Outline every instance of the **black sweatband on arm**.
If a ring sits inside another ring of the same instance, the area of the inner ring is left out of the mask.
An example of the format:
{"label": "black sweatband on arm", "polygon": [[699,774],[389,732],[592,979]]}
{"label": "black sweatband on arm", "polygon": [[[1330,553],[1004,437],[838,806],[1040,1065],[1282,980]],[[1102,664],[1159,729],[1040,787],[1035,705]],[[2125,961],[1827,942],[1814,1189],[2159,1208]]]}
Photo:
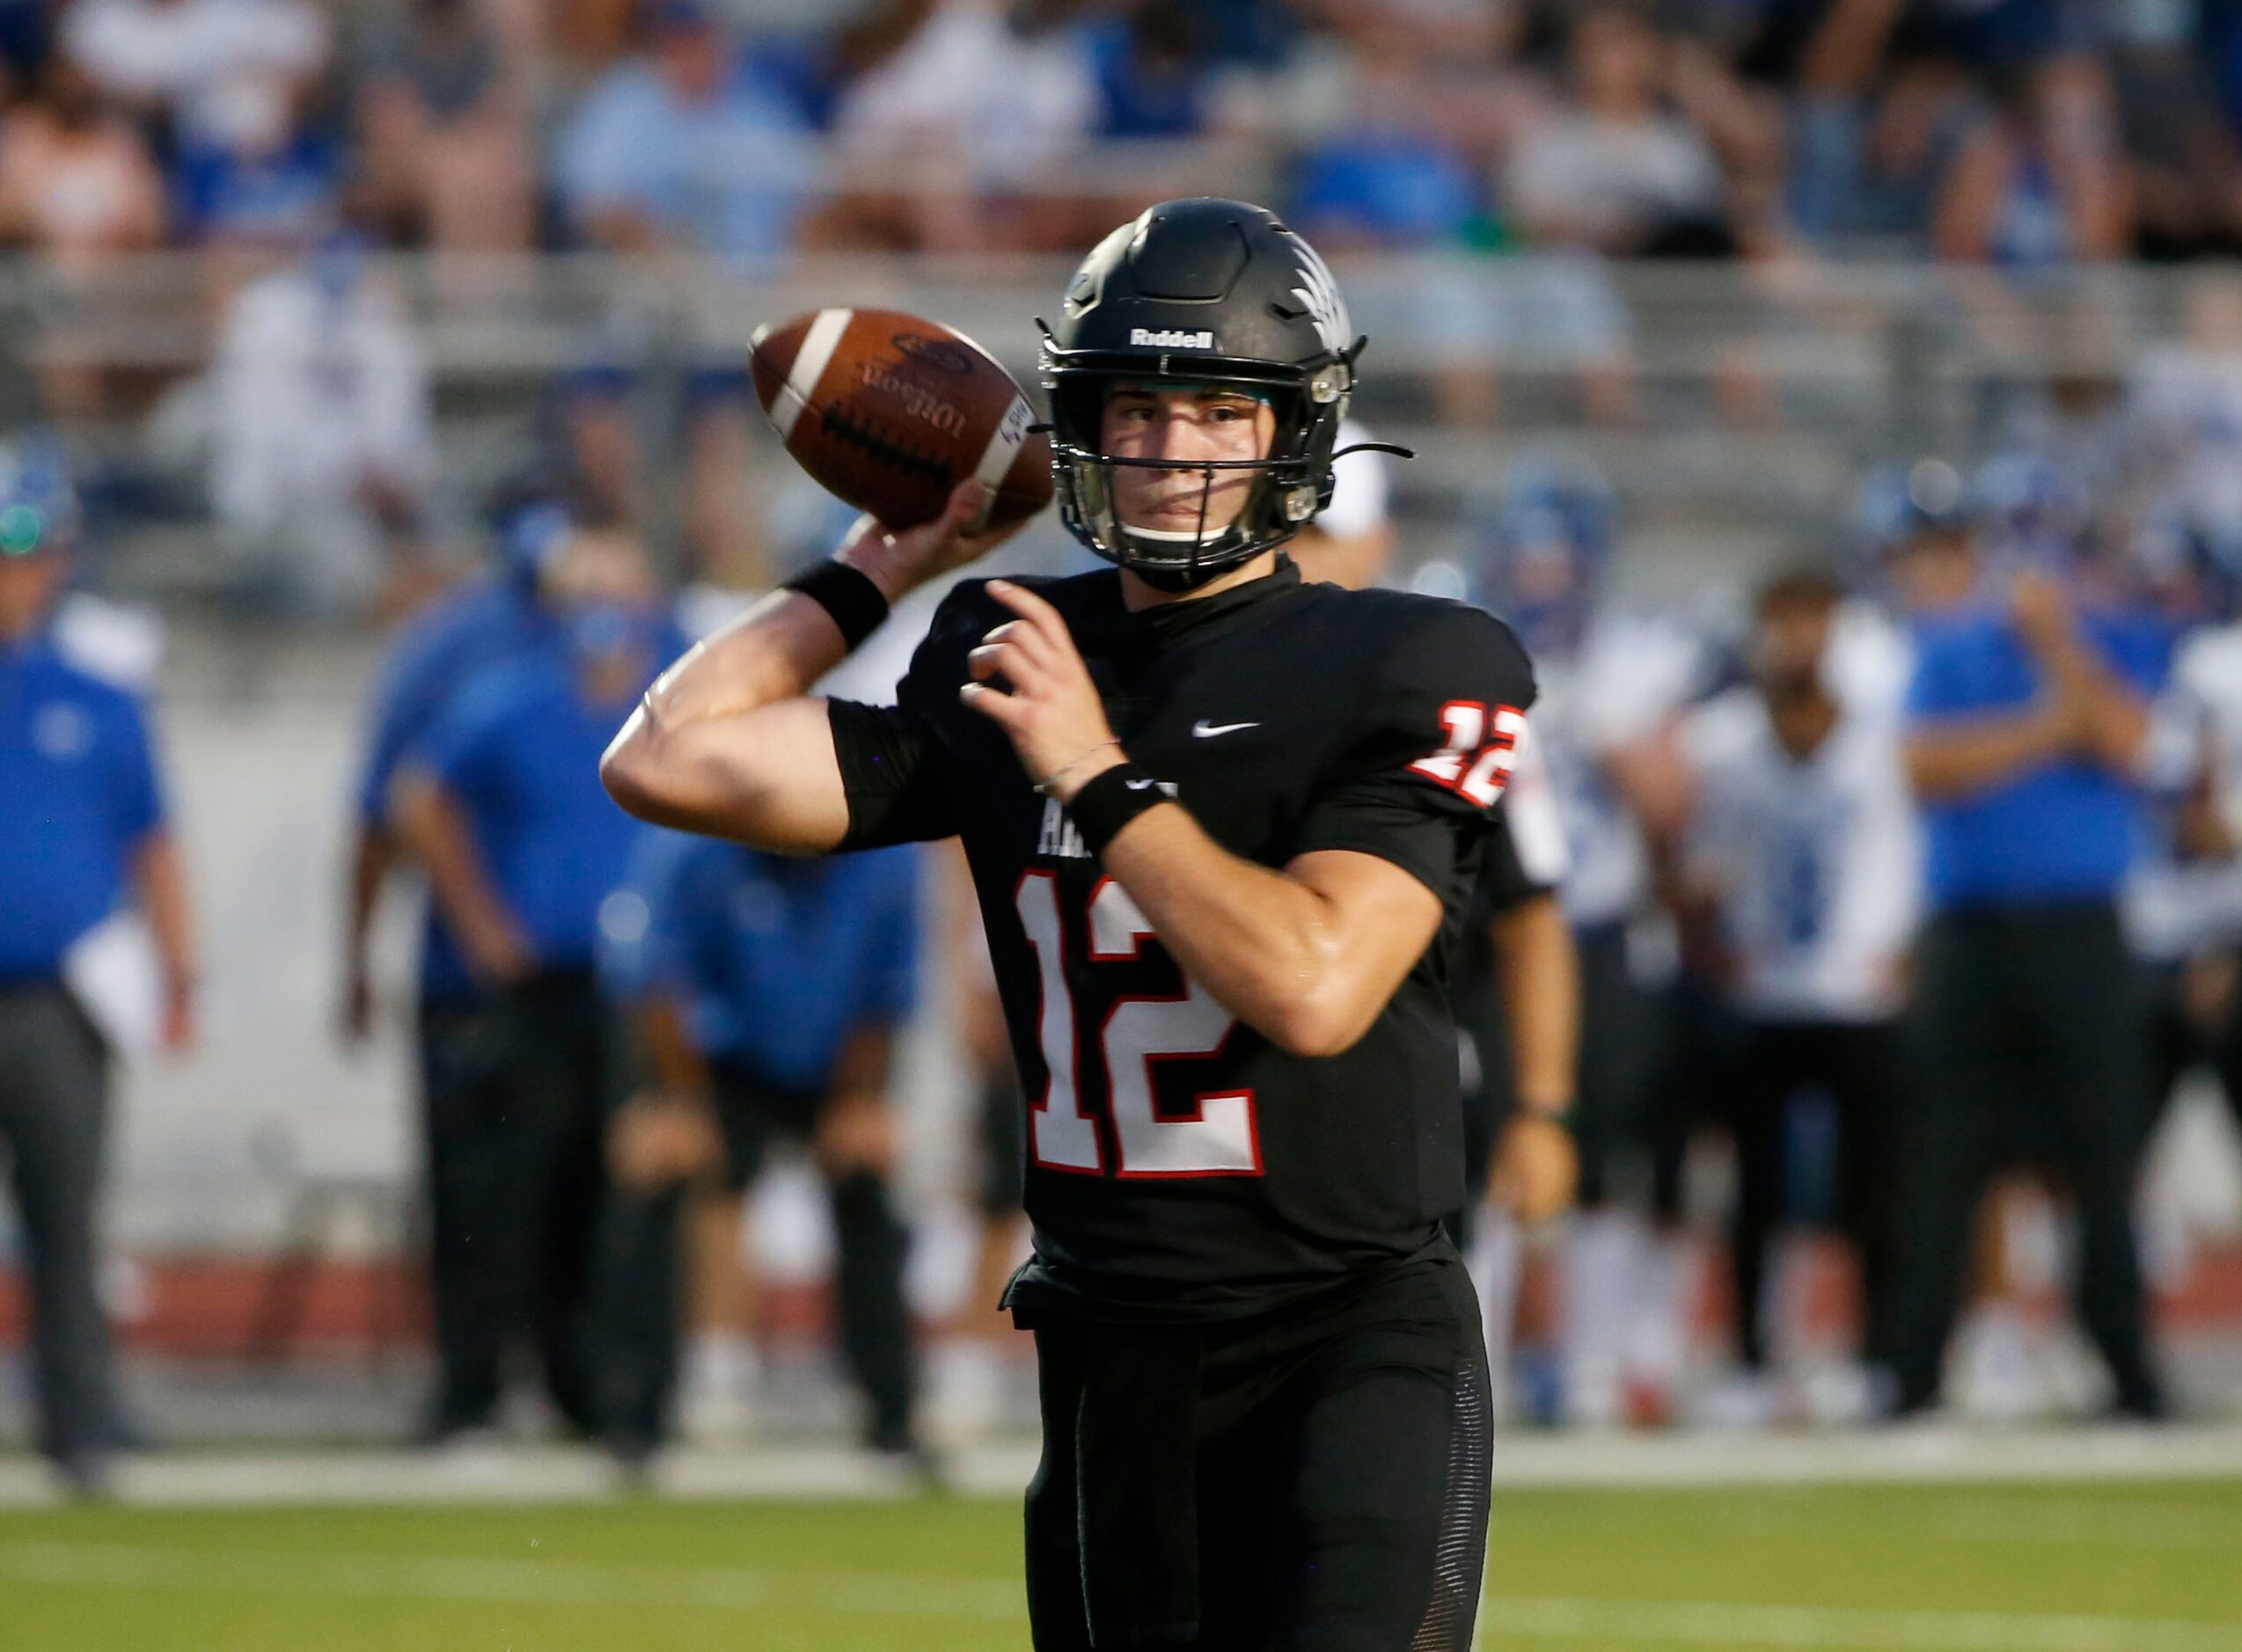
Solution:
{"label": "black sweatband on arm", "polygon": [[1066,806],[1066,811],[1092,855],[1100,857],[1122,830],[1140,815],[1172,799],[1157,781],[1135,764],[1125,761],[1097,774],[1087,782]]}
{"label": "black sweatband on arm", "polygon": [[802,594],[825,610],[841,632],[846,647],[853,652],[888,618],[891,605],[872,579],[859,569],[829,559],[784,582],[780,588]]}

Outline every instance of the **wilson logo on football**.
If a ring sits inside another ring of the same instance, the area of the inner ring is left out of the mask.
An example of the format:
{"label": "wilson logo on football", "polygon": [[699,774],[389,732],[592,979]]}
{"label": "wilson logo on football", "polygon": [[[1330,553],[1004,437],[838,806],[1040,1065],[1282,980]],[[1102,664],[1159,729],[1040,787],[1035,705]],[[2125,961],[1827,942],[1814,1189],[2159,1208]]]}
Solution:
{"label": "wilson logo on football", "polygon": [[861,368],[862,384],[895,398],[909,413],[951,436],[963,436],[966,421],[959,408],[920,386],[900,378],[876,362],[865,362]]}
{"label": "wilson logo on football", "polygon": [[1156,330],[1132,327],[1129,342],[1133,346],[1168,348],[1213,349],[1215,345],[1214,334],[1209,330],[1191,331],[1170,329]]}

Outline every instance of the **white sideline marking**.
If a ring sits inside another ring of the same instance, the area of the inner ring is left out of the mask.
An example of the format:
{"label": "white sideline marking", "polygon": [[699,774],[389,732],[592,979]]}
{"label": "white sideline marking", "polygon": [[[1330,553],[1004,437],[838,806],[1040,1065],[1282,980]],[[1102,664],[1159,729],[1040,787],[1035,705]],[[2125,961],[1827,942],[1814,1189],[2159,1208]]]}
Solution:
{"label": "white sideline marking", "polygon": [[783,1575],[750,1569],[590,1566],[573,1562],[460,1559],[439,1556],[185,1550],[126,1546],[35,1543],[0,1545],[0,1576],[27,1584],[248,1593],[326,1594],[508,1603],[672,1607],[748,1612],[780,1604],[856,1614],[1011,1619],[1024,1617],[1023,1587],[1017,1581],[827,1573]]}
{"label": "white sideline marking", "polygon": [[1489,1597],[1482,1603],[1478,1637],[1482,1646],[1493,1647],[1534,1638],[1725,1647],[1902,1648],[1909,1652],[2236,1652],[2242,1648],[2242,1626],[2070,1614],[2013,1614],[1989,1612],[1948,1612],[1915,1610],[1782,1607],[1730,1603],[1616,1602],[1564,1597]]}
{"label": "white sideline marking", "polygon": [[[781,1603],[832,1612],[1020,1621],[1025,1614],[1017,1581],[818,1574],[784,1576],[739,1568],[666,1568],[358,1553],[305,1554],[44,1543],[0,1546],[0,1575],[25,1584],[265,1594],[323,1594],[494,1602],[684,1608],[751,1613]],[[1783,1607],[1728,1603],[1635,1602],[1530,1597],[1488,1598],[1480,1615],[1482,1642],[1526,1637],[1726,1647],[1907,1648],[1909,1652],[2242,1652],[2242,1626],[2089,1615]]]}
{"label": "white sideline marking", "polygon": [[[2029,1483],[2048,1480],[2242,1479],[2242,1426],[2144,1429],[2121,1428],[1977,1434],[1951,1431],[1740,1438],[1727,1435],[1501,1436],[1492,1459],[1498,1522],[1506,1490],[1528,1488],[1795,1487],[1853,1484]],[[590,1502],[614,1495],[613,1473],[597,1454],[571,1447],[494,1447],[469,1453],[433,1456],[375,1450],[152,1455],[121,1464],[117,1494],[128,1505],[162,1507]],[[758,1499],[891,1499],[915,1495],[910,1478],[839,1445],[741,1451],[680,1449],[656,1458],[653,1484],[662,1496],[682,1501]],[[960,1452],[948,1460],[951,1489],[967,1495],[1017,1496],[1031,1476],[1039,1453],[1031,1441],[1019,1439]],[[58,1501],[42,1466],[32,1457],[0,1458],[0,1509],[48,1506]],[[2030,1527],[2042,1542],[2065,1541],[2057,1515]],[[2142,1541],[2193,1546],[2190,1537],[2143,1538]]]}

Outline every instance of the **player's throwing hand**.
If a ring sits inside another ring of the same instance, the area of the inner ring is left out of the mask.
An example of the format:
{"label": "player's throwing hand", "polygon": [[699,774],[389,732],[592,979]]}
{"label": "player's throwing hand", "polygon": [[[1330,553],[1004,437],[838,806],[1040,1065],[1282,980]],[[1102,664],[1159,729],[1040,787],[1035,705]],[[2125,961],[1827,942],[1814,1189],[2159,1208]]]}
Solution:
{"label": "player's throwing hand", "polygon": [[983,512],[988,492],[980,482],[970,479],[956,485],[941,515],[917,527],[892,530],[868,515],[859,518],[835,558],[858,569],[874,581],[891,603],[920,584],[976,560],[1017,532],[1021,523],[976,531],[971,526]]}
{"label": "player's throwing hand", "polygon": [[[1030,591],[1004,581],[991,581],[987,592],[1019,617],[991,630],[967,659],[971,680],[959,691],[965,704],[1000,724],[1010,737],[1027,773],[1038,786],[1066,803],[1092,778],[1124,760],[1098,695],[1065,621],[1051,604]],[[991,684],[1000,679],[1009,691]]]}

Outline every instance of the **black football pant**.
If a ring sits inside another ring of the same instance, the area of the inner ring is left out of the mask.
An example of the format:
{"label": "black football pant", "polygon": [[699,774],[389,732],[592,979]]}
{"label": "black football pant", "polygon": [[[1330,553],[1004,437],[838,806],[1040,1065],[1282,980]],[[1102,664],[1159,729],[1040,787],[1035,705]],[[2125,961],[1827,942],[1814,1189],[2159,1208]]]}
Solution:
{"label": "black football pant", "polygon": [[1579,1204],[1589,1210],[1623,1200],[1637,1204],[1663,1224],[1679,1217],[1681,1171],[1696,1085],[1687,1081],[1696,1066],[1702,1028],[1683,983],[1660,990],[1644,986],[1633,975],[1627,923],[1623,921],[1580,926],[1573,932],[1580,973],[1581,1024],[1574,1130],[1579,1154]]}
{"label": "black football pant", "polygon": [[[676,1187],[648,1192],[612,1190],[600,1246],[600,1407],[606,1435],[623,1451],[647,1450],[666,1436],[677,1378],[681,1305],[679,1222],[692,1192]],[[910,1441],[917,1371],[905,1283],[911,1235],[894,1213],[884,1177],[861,1168],[827,1180],[838,1261],[833,1288],[842,1351],[851,1374],[867,1400],[867,1440],[891,1450]],[[728,1151],[723,1184],[732,1192],[747,1191],[762,1172],[773,1135],[811,1137],[826,1094],[767,1085],[736,1064],[714,1064],[715,1100]]]}
{"label": "black football pant", "polygon": [[2019,1142],[2032,1143],[2077,1210],[2081,1242],[2075,1290],[2078,1316],[2107,1365],[2123,1406],[2149,1410],[2160,1399],[2149,1359],[2142,1278],[2130,1212],[2139,1143],[2140,1030],[2136,970],[2108,902],[1946,913],[1931,922],[1921,945],[1912,1093],[1901,1114],[1902,1229],[1895,1292],[1895,1369],[1903,1405],[1921,1405],[1937,1395],[1943,1357],[1976,1252],[1975,1218],[1987,1182]]}
{"label": "black football pant", "polygon": [[1893,1126],[1901,1092],[1900,1031],[1892,1022],[1757,1022],[1745,1025],[1731,1100],[1739,1181],[1729,1234],[1739,1358],[1749,1368],[1763,1367],[1767,1355],[1762,1328],[1767,1262],[1772,1240],[1789,1214],[1785,1121],[1791,1104],[1803,1089],[1818,1085],[1834,1100],[1837,1115],[1835,1224],[1855,1249],[1865,1311],[1862,1357],[1881,1363],[1891,1355],[1890,1306],[1894,1224],[1890,1200]]}
{"label": "black football pant", "polygon": [[[1193,1428],[1198,1615],[1197,1636],[1143,1642],[1213,1652],[1469,1652],[1486,1542],[1491,1431],[1483,1337],[1468,1276],[1454,1262],[1410,1268],[1388,1286],[1338,1307],[1325,1303],[1193,1331],[1201,1370]],[[1085,1568],[1107,1560],[1081,1534],[1107,1525],[1101,1510],[1083,1507],[1076,1461],[1087,1367],[1102,1334],[1044,1320],[1036,1326],[1045,1450],[1026,1503],[1028,1593],[1036,1652],[1082,1652],[1095,1644],[1087,1624]]]}
{"label": "black football pant", "polygon": [[1471,1242],[1501,1136],[1516,1107],[1514,1056],[1491,947],[1476,944],[1457,960],[1450,994],[1461,1034],[1469,1042],[1475,1080],[1462,1088],[1462,1144],[1465,1159],[1465,1191],[1462,1210],[1445,1225],[1460,1251]]}
{"label": "black football pant", "polygon": [[63,1461],[101,1453],[113,1444],[116,1434],[109,1328],[98,1297],[97,1217],[108,1107],[108,1054],[99,1033],[59,981],[33,981],[0,985],[0,1161],[5,1162],[21,1227],[29,1290],[30,1324],[42,1451]]}
{"label": "black football pant", "polygon": [[488,1423],[502,1393],[508,1358],[520,1349],[534,1353],[554,1406],[570,1426],[589,1435],[596,1423],[586,1337],[591,1258],[604,1180],[600,1128],[607,1056],[604,1010],[590,971],[547,971],[504,993],[423,1003],[421,1020],[430,1216],[431,1272],[440,1379],[429,1424],[437,1435]]}
{"label": "black football pant", "polygon": [[2208,1025],[2191,1014],[2183,996],[2180,967],[2173,965],[2143,965],[2143,996],[2147,1034],[2149,1074],[2142,1120],[2143,1145],[2160,1122],[2180,1078],[2197,1066],[2208,1068],[2216,1079],[2238,1128],[2242,1128],[2242,985]]}

